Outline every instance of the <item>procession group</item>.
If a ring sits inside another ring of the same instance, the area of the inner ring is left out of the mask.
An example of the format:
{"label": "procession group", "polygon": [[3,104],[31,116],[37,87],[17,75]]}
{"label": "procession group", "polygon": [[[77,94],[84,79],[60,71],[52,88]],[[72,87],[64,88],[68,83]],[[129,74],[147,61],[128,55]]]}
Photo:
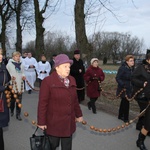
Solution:
{"label": "procession group", "polygon": [[[9,114],[13,117],[15,113],[17,120],[21,121],[21,108],[18,104],[18,98],[20,104],[22,100],[22,95],[25,90],[31,95],[33,91],[35,82],[38,78],[40,90],[39,95],[37,118],[37,123],[38,127],[45,131],[49,138],[50,145],[52,150],[56,150],[60,142],[62,150],[72,150],[72,136],[76,129],[76,122],[83,122],[83,115],[80,107],[80,103],[85,100],[85,92],[89,100],[86,107],[94,113],[92,114],[97,114],[96,102],[101,93],[101,83],[105,80],[105,75],[103,71],[99,66],[99,62],[98,58],[91,58],[89,67],[85,70],[84,64],[80,56],[80,50],[75,50],[73,53],[73,59],[71,59],[65,54],[60,54],[56,55],[54,54],[52,59],[49,63],[45,55],[42,54],[39,62],[33,57],[31,52],[24,52],[22,57],[19,51],[13,51],[12,58],[7,61],[3,59],[2,48],[0,51],[0,92],[1,96],[0,101],[0,146],[1,150],[4,150],[3,127],[8,126],[9,120]],[[120,94],[121,101],[119,109],[118,118],[125,122],[129,122],[129,102],[127,98],[131,98],[135,92],[143,88],[143,90],[137,94],[135,98],[139,105],[141,112],[148,106],[150,98],[150,52],[144,61],[138,67],[134,68],[134,62],[135,60],[133,55],[126,55],[124,62],[119,68],[116,76],[116,80],[118,85],[117,92],[118,96],[123,89],[126,89],[126,93]],[[147,150],[144,144],[145,139],[150,130],[150,108],[148,107],[144,116],[140,117],[136,127],[140,131],[136,145],[142,150]],[[9,85],[12,86],[11,92],[17,94],[17,98],[12,93],[11,97],[7,96],[10,90]],[[8,108],[8,99],[10,99],[10,108]]]}

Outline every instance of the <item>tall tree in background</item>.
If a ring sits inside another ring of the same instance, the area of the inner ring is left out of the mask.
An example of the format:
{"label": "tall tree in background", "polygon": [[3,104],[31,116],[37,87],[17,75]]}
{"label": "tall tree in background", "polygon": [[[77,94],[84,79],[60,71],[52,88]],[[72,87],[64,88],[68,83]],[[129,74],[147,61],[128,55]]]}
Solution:
{"label": "tall tree in background", "polygon": [[[26,24],[28,19],[25,18],[28,16],[24,15],[23,15],[25,11],[27,11],[29,5],[29,1],[31,4],[31,1],[29,0],[7,0],[10,7],[15,13],[16,17],[16,45],[15,43],[16,47],[16,50],[22,53],[22,32],[24,28],[24,27]],[[29,11],[28,12],[29,14]]]}
{"label": "tall tree in background", "polygon": [[88,52],[86,51],[90,50],[90,45],[87,38],[85,24],[85,17],[84,10],[85,0],[77,0],[75,1],[74,14],[75,26],[75,30],[76,38],[77,48],[81,50],[82,54],[84,52]]}
{"label": "tall tree in background", "polygon": [[[45,53],[44,39],[44,35],[45,29],[43,25],[43,24],[45,20],[45,18],[47,18],[54,12],[57,5],[60,0],[45,0],[45,1],[43,0],[41,4],[40,2],[40,6],[39,3],[40,0],[34,0],[34,6],[35,16],[35,20],[36,36],[35,45],[36,55],[37,59],[39,59],[41,54]],[[51,9],[51,14],[49,11],[48,17],[44,17],[44,13],[45,14],[47,9]],[[43,7],[41,6],[42,4],[43,3],[44,3]],[[41,11],[40,9],[41,8]]]}
{"label": "tall tree in background", "polygon": [[44,45],[44,34],[45,28],[43,26],[44,19],[43,15],[45,12],[48,5],[48,1],[50,0],[46,0],[45,3],[45,4],[42,9],[43,10],[40,10],[39,3],[39,1],[38,0],[34,0],[34,5],[35,15],[35,19],[36,33],[35,48],[37,56],[38,57],[40,57],[40,54],[44,53],[44,48],[45,50]]}
{"label": "tall tree in background", "polygon": [[6,55],[6,32],[7,24],[9,20],[12,15],[12,11],[10,9],[9,5],[7,4],[7,0],[2,1],[4,2],[0,2],[0,11],[1,23],[1,27],[0,40],[4,55]]}
{"label": "tall tree in background", "polygon": [[[107,0],[94,0],[96,1],[88,0],[89,1],[81,0],[75,0],[74,14],[75,26],[76,40],[77,46],[81,51],[86,53],[91,56],[92,51],[94,50],[90,41],[88,40],[86,30],[86,26],[88,22],[92,24],[89,25],[94,25],[94,31],[92,32],[95,32],[96,26],[104,21],[105,21],[105,15],[103,15],[107,12],[111,13],[114,18],[120,22],[118,18],[118,15],[114,13],[115,10],[113,4],[112,6],[113,1]],[[133,1],[132,1],[133,3],[135,2]],[[100,19],[101,17],[101,21]]]}

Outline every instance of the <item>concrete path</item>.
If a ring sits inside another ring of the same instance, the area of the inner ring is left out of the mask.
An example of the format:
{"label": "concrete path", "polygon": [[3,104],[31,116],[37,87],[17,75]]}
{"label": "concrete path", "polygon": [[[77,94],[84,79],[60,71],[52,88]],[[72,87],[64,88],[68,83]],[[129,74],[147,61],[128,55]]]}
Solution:
{"label": "concrete path", "polygon": [[[77,123],[77,129],[73,137],[73,150],[138,150],[135,143],[139,132],[135,129],[135,125],[134,123],[128,127],[124,129],[120,130],[116,132],[107,133],[103,133],[97,132],[90,130],[88,126],[85,126],[79,123]],[[35,129],[35,127],[31,124],[32,120],[36,120],[38,97],[38,92],[33,92],[32,94],[28,94],[25,92],[23,96],[23,100],[22,116],[23,120],[21,121],[16,120],[15,116],[11,117],[9,127],[4,129],[5,146],[5,150],[30,150],[30,143],[29,138],[33,133]],[[123,123],[122,121],[117,119],[117,117],[110,114],[105,113],[101,111],[98,111],[97,114],[93,114],[90,110],[88,110],[86,106],[82,105],[81,104],[81,109],[82,109],[84,116],[84,121],[85,119],[88,123],[89,124],[94,126],[97,128],[107,129],[122,125]],[[148,150],[150,150],[150,138],[148,137],[147,136],[145,143],[146,147],[147,145]],[[24,111],[29,113],[29,117],[24,117],[23,115]],[[58,150],[62,150],[59,147]]]}

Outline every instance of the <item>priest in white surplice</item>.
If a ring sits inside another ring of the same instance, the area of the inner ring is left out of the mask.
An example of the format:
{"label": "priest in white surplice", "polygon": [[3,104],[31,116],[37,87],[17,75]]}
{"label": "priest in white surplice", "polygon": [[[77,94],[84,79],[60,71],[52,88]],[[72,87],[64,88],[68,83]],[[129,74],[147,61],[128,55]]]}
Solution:
{"label": "priest in white surplice", "polygon": [[50,70],[51,72],[51,67],[49,62],[47,61],[46,60],[46,56],[44,55],[41,56],[41,61],[38,62],[36,70],[37,70],[38,77],[39,81],[39,88],[41,85],[41,83],[44,78],[48,76],[49,76]]}
{"label": "priest in white surplice", "polygon": [[37,66],[37,62],[35,58],[33,56],[32,58],[32,53],[30,52],[29,51],[28,55],[24,60],[25,69],[25,73],[26,79],[29,83],[31,85],[31,87],[27,84],[27,82],[25,83],[25,87],[28,92],[28,94],[31,94],[32,89],[30,89],[32,88],[30,87],[34,88],[34,84],[36,80],[36,71],[35,70]]}

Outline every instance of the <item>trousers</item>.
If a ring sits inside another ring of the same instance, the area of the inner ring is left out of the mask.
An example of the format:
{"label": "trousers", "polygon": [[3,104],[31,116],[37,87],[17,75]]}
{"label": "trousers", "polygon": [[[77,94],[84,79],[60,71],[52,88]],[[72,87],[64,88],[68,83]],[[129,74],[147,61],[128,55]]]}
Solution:
{"label": "trousers", "polygon": [[118,115],[119,118],[123,117],[125,121],[126,120],[129,120],[129,102],[126,98],[122,98],[121,101],[119,109],[119,117]]}
{"label": "trousers", "polygon": [[1,126],[0,129],[0,150],[4,150],[4,143],[3,134],[3,130]]}
{"label": "trousers", "polygon": [[[14,112],[15,104],[16,104],[16,114],[20,114],[21,112],[21,108],[18,107],[18,103],[16,103],[16,100],[15,98],[12,98],[10,107],[11,111],[12,114]],[[20,95],[18,95],[18,100],[19,98],[21,104],[22,99],[22,94]]]}
{"label": "trousers", "polygon": [[72,150],[72,136],[68,137],[57,137],[49,135],[49,138],[52,150],[56,150],[57,147],[59,147],[60,140],[61,142],[61,150]]}

